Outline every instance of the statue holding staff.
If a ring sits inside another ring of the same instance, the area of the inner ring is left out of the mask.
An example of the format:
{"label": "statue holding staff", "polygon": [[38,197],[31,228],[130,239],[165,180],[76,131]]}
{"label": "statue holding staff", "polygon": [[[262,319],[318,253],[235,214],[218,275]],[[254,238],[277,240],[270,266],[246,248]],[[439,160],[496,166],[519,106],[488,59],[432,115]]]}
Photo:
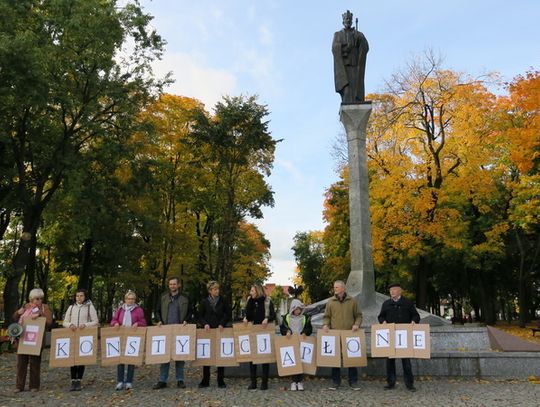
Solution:
{"label": "statue holding staff", "polygon": [[355,28],[352,27],[353,14],[348,10],[342,15],[344,29],[335,33],[333,38],[332,49],[334,60],[334,68],[335,90],[342,96],[342,104],[352,104],[363,103],[365,99],[364,79],[366,59],[369,48],[368,43],[364,35]]}

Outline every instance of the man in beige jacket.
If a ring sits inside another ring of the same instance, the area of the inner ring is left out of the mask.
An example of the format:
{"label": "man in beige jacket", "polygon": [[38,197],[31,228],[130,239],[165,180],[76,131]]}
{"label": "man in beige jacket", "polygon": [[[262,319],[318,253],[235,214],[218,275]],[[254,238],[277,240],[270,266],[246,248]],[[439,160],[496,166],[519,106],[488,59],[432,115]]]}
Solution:
{"label": "man in beige jacket", "polygon": [[[328,333],[329,329],[344,330],[358,330],[362,322],[362,313],[356,301],[351,297],[347,295],[345,284],[342,280],[336,280],[333,287],[335,295],[328,301],[323,318],[323,331]],[[359,389],[358,384],[358,371],[356,367],[348,368],[348,379],[350,387],[355,390]],[[332,385],[328,388],[331,390],[337,390],[341,384],[341,368],[332,368]]]}

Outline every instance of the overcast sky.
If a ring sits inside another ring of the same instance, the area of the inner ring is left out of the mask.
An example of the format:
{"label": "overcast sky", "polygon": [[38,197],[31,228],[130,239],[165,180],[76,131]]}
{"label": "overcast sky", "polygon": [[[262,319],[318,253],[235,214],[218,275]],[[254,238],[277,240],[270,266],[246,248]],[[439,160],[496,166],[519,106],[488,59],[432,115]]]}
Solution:
{"label": "overcast sky", "polygon": [[324,190],[338,179],[330,152],[333,141],[342,128],[338,116],[340,97],[334,90],[331,45],[334,32],[342,28],[341,15],[347,8],[352,11],[370,46],[366,70],[366,93],[382,91],[386,80],[415,56],[430,48],[444,57],[446,67],[476,76],[495,71],[508,81],[532,68],[540,69],[540,1],[456,0],[449,1],[407,0],[350,1],[340,0],[197,0],[142,0],[142,6],[155,17],[152,24],[168,43],[163,61],[155,67],[160,75],[171,70],[176,81],[166,92],[198,98],[210,109],[222,95],[255,94],[270,110],[270,129],[274,138],[284,140],[277,147],[273,173],[269,180],[275,195],[275,207],[264,209],[264,219],[255,221],[271,243],[273,276],[268,281],[288,285],[296,267],[291,249],[293,236],[297,231],[319,230],[323,228],[322,209]]}

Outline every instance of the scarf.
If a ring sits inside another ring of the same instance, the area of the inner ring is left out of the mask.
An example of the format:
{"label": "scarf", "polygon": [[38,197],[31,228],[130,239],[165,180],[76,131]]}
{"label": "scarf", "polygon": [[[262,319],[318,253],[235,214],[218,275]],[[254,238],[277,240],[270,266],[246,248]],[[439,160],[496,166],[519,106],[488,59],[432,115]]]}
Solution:
{"label": "scarf", "polygon": [[30,307],[26,308],[24,312],[20,317],[18,323],[22,325],[23,323],[24,318],[33,314],[33,309],[37,307],[39,309],[40,307],[33,305]]}
{"label": "scarf", "polygon": [[219,298],[219,295],[218,297],[214,297],[210,296],[209,295],[208,300],[210,304],[215,313],[216,309],[216,306],[218,302]]}
{"label": "scarf", "polygon": [[136,304],[129,306],[126,303],[122,304],[122,309],[124,310],[124,314],[122,324],[124,326],[132,326],[132,318],[131,313],[137,306]]}

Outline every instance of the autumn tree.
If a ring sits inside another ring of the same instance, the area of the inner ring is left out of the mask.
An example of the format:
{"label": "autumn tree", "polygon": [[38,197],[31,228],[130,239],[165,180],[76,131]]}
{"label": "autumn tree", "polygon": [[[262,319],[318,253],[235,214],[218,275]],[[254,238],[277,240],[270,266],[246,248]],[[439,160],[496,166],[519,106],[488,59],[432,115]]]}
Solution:
{"label": "autumn tree", "polygon": [[522,327],[535,316],[532,304],[535,297],[538,305],[538,290],[540,278],[540,220],[539,216],[540,204],[540,71],[531,71],[522,76],[517,76],[509,86],[509,96],[500,100],[502,126],[501,137],[504,142],[500,164],[504,165],[506,185],[509,193],[508,217],[510,239],[514,244],[516,256],[515,267],[518,286],[519,319]]}

